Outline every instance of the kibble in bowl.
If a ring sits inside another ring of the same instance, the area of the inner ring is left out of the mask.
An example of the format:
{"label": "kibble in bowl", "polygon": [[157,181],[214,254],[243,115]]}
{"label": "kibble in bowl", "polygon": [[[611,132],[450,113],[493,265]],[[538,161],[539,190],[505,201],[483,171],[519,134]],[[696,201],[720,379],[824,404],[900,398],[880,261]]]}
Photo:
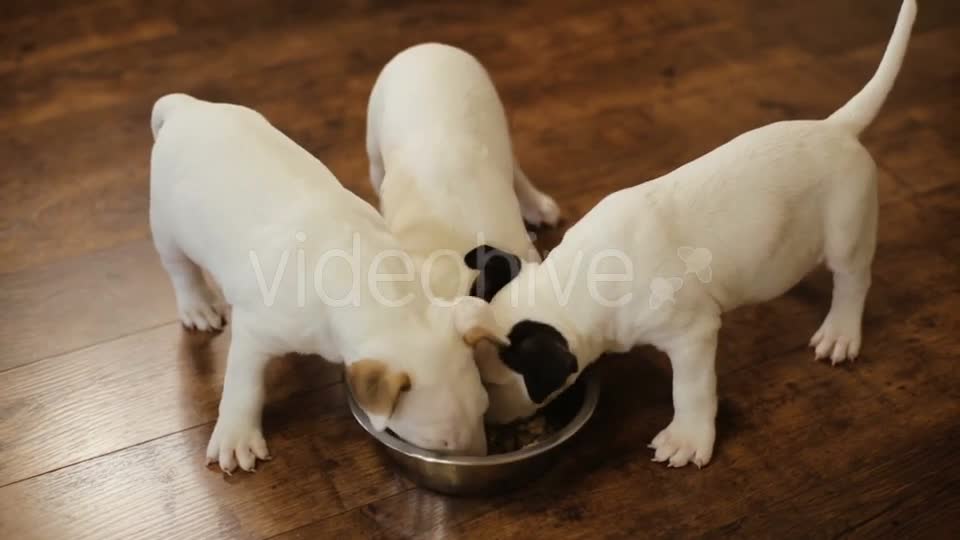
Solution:
{"label": "kibble in bowl", "polygon": [[532,418],[502,426],[487,426],[488,455],[482,457],[445,455],[419,448],[400,439],[388,431],[377,432],[348,391],[348,400],[352,413],[364,429],[381,444],[385,452],[407,476],[423,487],[446,494],[475,495],[502,492],[519,486],[541,475],[553,461],[562,445],[585,425],[595,410],[599,393],[598,383],[594,377],[584,374],[567,390]]}
{"label": "kibble in bowl", "polygon": [[546,418],[540,413],[531,418],[517,421],[505,425],[493,426],[487,425],[486,430],[489,454],[502,454],[516,451],[529,446],[536,442],[552,431],[548,429]]}
{"label": "kibble in bowl", "polygon": [[532,417],[501,425],[486,425],[486,431],[488,446],[488,454],[493,455],[514,452],[530,447],[541,441],[545,440],[552,434],[562,430],[576,415],[584,401],[584,384],[576,383]]}

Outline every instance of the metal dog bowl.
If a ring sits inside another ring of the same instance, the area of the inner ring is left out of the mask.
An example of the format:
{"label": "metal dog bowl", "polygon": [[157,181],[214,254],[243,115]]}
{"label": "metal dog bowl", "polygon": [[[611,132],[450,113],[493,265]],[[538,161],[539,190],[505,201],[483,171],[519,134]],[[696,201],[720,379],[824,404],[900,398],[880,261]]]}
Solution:
{"label": "metal dog bowl", "polygon": [[544,410],[549,415],[551,407],[564,405],[573,412],[564,427],[517,451],[480,457],[453,456],[422,449],[400,439],[388,431],[376,432],[372,427],[366,415],[357,404],[348,388],[347,395],[351,412],[364,429],[381,444],[385,452],[398,464],[405,474],[422,487],[446,494],[467,495],[487,494],[501,492],[517,487],[543,473],[552,463],[560,446],[583,427],[592,415],[597,404],[599,392],[598,383],[595,377],[582,377]]}

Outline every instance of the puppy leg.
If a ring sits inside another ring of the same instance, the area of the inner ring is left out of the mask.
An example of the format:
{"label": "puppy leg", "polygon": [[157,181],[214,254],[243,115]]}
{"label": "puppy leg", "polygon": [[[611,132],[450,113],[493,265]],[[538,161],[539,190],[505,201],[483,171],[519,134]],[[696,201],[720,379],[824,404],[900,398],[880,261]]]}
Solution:
{"label": "puppy leg", "polygon": [[204,279],[201,269],[184,254],[171,239],[165,238],[155,230],[154,235],[156,248],[162,263],[170,278],[174,289],[179,317],[185,328],[203,331],[213,331],[221,329],[225,324],[224,307],[219,304],[217,295],[212,291]]}
{"label": "puppy leg", "polygon": [[553,198],[538,190],[515,161],[514,168],[514,188],[520,204],[523,217],[526,222],[534,226],[546,225],[551,226],[557,225],[560,215],[559,207]]}
{"label": "puppy leg", "polygon": [[711,460],[715,436],[715,420],[717,409],[715,358],[719,323],[718,319],[705,327],[711,328],[685,336],[664,349],[670,357],[673,373],[673,393],[674,415],[672,422],[654,438],[649,447],[655,450],[654,462],[667,462],[669,467],[682,467],[691,462],[701,468]]}
{"label": "puppy leg", "polygon": [[245,471],[253,471],[257,459],[266,460],[270,458],[261,428],[261,417],[264,400],[264,371],[270,357],[258,344],[257,340],[250,335],[241,314],[235,314],[232,337],[228,356],[223,391],[219,407],[219,416],[207,448],[207,463],[218,462],[224,472],[231,473],[238,466]]}
{"label": "puppy leg", "polygon": [[832,364],[855,359],[860,352],[862,319],[865,301],[871,282],[871,265],[875,251],[878,207],[875,184],[875,169],[870,168],[872,177],[863,182],[866,188],[865,193],[846,204],[841,196],[827,211],[827,217],[825,245],[825,263],[833,274],[834,285],[831,306],[827,316],[810,341],[817,359],[830,358]]}

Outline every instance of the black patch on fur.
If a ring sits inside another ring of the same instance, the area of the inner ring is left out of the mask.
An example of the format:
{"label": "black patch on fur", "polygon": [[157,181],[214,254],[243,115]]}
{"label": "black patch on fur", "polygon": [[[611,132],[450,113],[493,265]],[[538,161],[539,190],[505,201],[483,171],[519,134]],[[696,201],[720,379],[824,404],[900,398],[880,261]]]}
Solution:
{"label": "black patch on fur", "polygon": [[530,320],[524,320],[514,325],[509,334],[510,345],[500,349],[500,357],[509,368],[523,376],[529,397],[535,403],[540,404],[551,394],[562,387],[570,375],[578,372],[578,365],[575,355],[570,351],[567,341],[560,332],[550,325]]}
{"label": "black patch on fur", "polygon": [[521,259],[515,255],[488,245],[481,245],[467,253],[464,257],[464,263],[470,268],[480,272],[471,287],[469,295],[484,299],[487,303],[521,271]]}

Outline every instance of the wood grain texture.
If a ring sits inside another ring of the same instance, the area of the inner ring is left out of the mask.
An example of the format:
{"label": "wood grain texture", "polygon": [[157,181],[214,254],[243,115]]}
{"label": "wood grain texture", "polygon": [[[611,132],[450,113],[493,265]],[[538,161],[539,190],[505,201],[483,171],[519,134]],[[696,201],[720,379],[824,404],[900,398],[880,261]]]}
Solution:
{"label": "wood grain texture", "polygon": [[[0,374],[0,387],[6,389],[0,396],[0,438],[4,452],[22,457],[17,460],[0,462],[0,486],[5,484],[213,421],[216,416],[229,333],[211,338],[184,331],[177,322]],[[342,378],[341,368],[316,357],[289,356],[272,361],[268,375],[273,382],[268,390],[272,401],[281,403],[293,396],[312,391],[321,392]],[[130,403],[137,403],[135,408],[125,407]]]}
{"label": "wood grain texture", "polygon": [[[297,424],[271,438],[272,451],[293,458],[264,466],[255,474],[224,478],[220,473],[202,468],[202,456],[212,425],[181,432],[3,488],[4,501],[16,501],[0,507],[0,533],[5,538],[40,539],[65,538],[264,538],[305,524],[320,517],[336,515],[355,505],[393,495],[409,486],[393,472],[381,465],[361,428],[353,423],[329,421],[315,411],[315,416],[299,415]],[[323,449],[332,447],[351,456],[342,464],[353,471],[351,486],[345,488],[332,481],[327,471],[334,465]],[[309,399],[296,405],[300,408],[333,406],[342,402],[343,393],[335,392],[312,404]],[[341,406],[339,416],[347,414]]]}
{"label": "wood grain texture", "polygon": [[[348,414],[340,368],[313,357],[286,356],[271,363],[264,428],[274,459],[251,474],[224,475],[203,465],[203,452],[216,415],[229,332],[212,338],[186,333],[175,321],[173,294],[151,246],[147,219],[150,107],[157,96],[176,90],[253,107],[326,163],[347,187],[372,202],[363,143],[366,100],[379,69],[396,51],[423,40],[445,41],[469,49],[488,67],[508,109],[518,156],[532,179],[557,198],[570,225],[611,192],[658,176],[747,130],[778,120],[825,117],[861,88],[875,70],[894,23],[899,1],[654,0],[645,2],[549,0],[475,2],[343,0],[324,2],[239,0],[235,2],[7,0],[0,7],[0,230],[0,466],[0,539],[242,538],[286,540],[324,538],[953,538],[960,515],[960,314],[960,121],[955,94],[960,78],[960,14],[953,0],[923,0],[905,64],[887,104],[863,139],[880,167],[880,231],[860,361],[836,368],[815,363],[805,345],[828,309],[832,281],[818,270],[779,300],[729,313],[720,340],[718,440],[714,460],[705,470],[670,470],[652,462],[646,443],[671,419],[669,362],[650,347],[608,357],[595,368],[604,389],[596,416],[543,477],[513,493],[487,498],[449,498],[418,489],[396,472]],[[548,250],[562,238],[562,229],[538,231],[538,245]]]}
{"label": "wood grain texture", "polygon": [[0,360],[0,371],[134,333],[177,320],[176,308],[170,284],[150,241],[138,241],[116,248],[95,252],[60,263],[49,264],[38,268],[0,275],[0,303],[7,308],[0,313],[0,341],[6,345]]}

